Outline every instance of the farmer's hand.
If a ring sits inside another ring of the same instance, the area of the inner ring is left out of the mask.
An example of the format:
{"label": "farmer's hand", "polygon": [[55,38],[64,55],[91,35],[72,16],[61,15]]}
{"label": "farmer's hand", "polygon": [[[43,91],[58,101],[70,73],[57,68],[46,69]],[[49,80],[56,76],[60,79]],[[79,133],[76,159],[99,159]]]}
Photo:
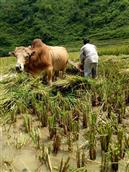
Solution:
{"label": "farmer's hand", "polygon": [[84,72],[83,68],[83,64],[81,63],[80,62],[77,66],[77,67],[79,71],[79,72],[83,73]]}
{"label": "farmer's hand", "polygon": [[84,71],[81,69],[79,69],[79,72],[83,73]]}

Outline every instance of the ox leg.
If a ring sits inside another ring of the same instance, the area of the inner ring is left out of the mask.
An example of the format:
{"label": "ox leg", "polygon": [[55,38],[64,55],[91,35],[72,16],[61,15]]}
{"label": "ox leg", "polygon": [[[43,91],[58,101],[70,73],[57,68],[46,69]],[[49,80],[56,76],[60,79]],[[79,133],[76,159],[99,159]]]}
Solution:
{"label": "ox leg", "polygon": [[64,79],[64,75],[66,70],[65,68],[64,70],[60,71],[60,78],[63,79]]}
{"label": "ox leg", "polygon": [[53,68],[48,68],[47,73],[48,81],[48,85],[50,85],[51,87],[52,83],[52,78]]}
{"label": "ox leg", "polygon": [[53,81],[57,81],[59,77],[59,71],[55,71],[53,77],[54,78]]}

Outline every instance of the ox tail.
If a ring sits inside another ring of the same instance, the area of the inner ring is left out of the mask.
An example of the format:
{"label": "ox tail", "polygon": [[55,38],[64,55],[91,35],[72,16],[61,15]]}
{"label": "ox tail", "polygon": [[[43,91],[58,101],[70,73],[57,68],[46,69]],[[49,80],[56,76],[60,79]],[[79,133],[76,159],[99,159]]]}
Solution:
{"label": "ox tail", "polygon": [[69,64],[73,66],[81,72],[83,72],[83,64],[69,60],[68,59],[68,64]]}

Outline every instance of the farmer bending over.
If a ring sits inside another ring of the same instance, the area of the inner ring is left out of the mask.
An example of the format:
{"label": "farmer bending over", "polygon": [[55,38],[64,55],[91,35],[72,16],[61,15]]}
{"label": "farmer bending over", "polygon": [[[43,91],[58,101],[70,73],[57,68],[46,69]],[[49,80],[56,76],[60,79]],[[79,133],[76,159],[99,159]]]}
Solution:
{"label": "farmer bending over", "polygon": [[81,63],[84,67],[84,75],[85,77],[90,76],[92,76],[92,78],[96,78],[97,74],[98,58],[99,58],[98,55],[96,48],[96,46],[92,44],[88,43],[91,42],[86,38],[83,39],[84,46],[81,48],[80,53],[80,57]]}

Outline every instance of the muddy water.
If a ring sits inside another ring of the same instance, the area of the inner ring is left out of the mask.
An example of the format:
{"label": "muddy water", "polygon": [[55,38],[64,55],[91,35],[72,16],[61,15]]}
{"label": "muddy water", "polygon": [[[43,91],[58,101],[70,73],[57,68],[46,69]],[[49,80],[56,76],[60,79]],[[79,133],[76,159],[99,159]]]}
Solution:
{"label": "muddy water", "polygon": [[[2,136],[0,140],[0,150],[1,148],[0,155],[1,159],[0,160],[0,166],[1,166],[0,170],[4,170],[2,172],[5,170],[14,169],[15,172],[25,172],[23,171],[32,172],[36,171],[43,172],[49,172],[49,170],[46,166],[45,164],[41,166],[41,165],[38,159],[38,154],[36,150],[31,144],[27,145],[19,150],[18,148],[17,150],[11,138],[8,141],[6,136]],[[71,168],[75,168],[76,166],[76,156],[75,152],[69,153],[68,152],[66,146],[62,146],[62,147],[59,153],[56,155],[52,153],[50,153],[50,157],[52,166],[53,168],[53,172],[56,171],[59,167],[62,157],[65,162],[67,158],[70,157],[70,166]],[[99,172],[99,165],[96,161],[95,163],[88,162],[87,166],[88,172]],[[49,145],[51,144],[49,141]],[[46,128],[45,131],[46,133]],[[3,134],[5,134],[4,132]],[[45,140],[45,137],[44,138]]]}
{"label": "muddy water", "polygon": [[[39,150],[36,149],[34,144],[33,144],[31,139],[27,133],[25,131],[23,124],[23,117],[19,116],[16,123],[10,126],[6,125],[6,127],[0,128],[0,172],[7,172],[11,171],[18,172],[49,172],[49,170],[45,163],[42,166],[39,160]],[[67,142],[66,138],[63,138],[61,142],[61,148],[60,152],[56,155],[52,153],[52,141],[49,140],[49,132],[47,128],[41,128],[40,131],[42,143],[44,143],[46,147],[50,148],[50,158],[53,169],[53,172],[59,171],[58,170],[62,157],[63,158],[65,162],[67,158],[70,157],[70,168],[76,168],[76,156],[77,144],[80,148],[86,141],[83,135],[84,131],[82,130],[80,133],[80,137],[79,141],[74,143],[73,146],[73,150],[72,152],[68,152]],[[89,160],[88,151],[89,150],[85,149],[86,157],[86,169],[90,172],[100,172],[101,156],[100,146],[98,143],[97,148],[97,158],[94,162]],[[127,164],[128,159],[126,156],[125,159],[120,161],[119,166],[119,172],[125,172],[125,168]],[[40,123],[34,116],[32,120],[33,122],[33,127],[40,127]],[[124,122],[126,126],[129,126],[129,118],[128,115]],[[19,141],[17,140],[25,140],[24,144],[20,147],[18,145]],[[128,108],[127,113],[129,112]]]}
{"label": "muddy water", "polygon": [[1,169],[0,170],[9,169],[14,169],[14,171],[19,172],[23,172],[25,169],[31,172],[36,170],[39,165],[39,162],[37,158],[36,157],[36,152],[34,148],[30,146],[29,145],[24,147],[21,149],[17,149],[14,143],[16,142],[14,141],[13,143],[12,137],[8,138],[9,136],[9,132],[7,137],[4,132],[2,133],[0,140],[0,159],[0,165]]}

